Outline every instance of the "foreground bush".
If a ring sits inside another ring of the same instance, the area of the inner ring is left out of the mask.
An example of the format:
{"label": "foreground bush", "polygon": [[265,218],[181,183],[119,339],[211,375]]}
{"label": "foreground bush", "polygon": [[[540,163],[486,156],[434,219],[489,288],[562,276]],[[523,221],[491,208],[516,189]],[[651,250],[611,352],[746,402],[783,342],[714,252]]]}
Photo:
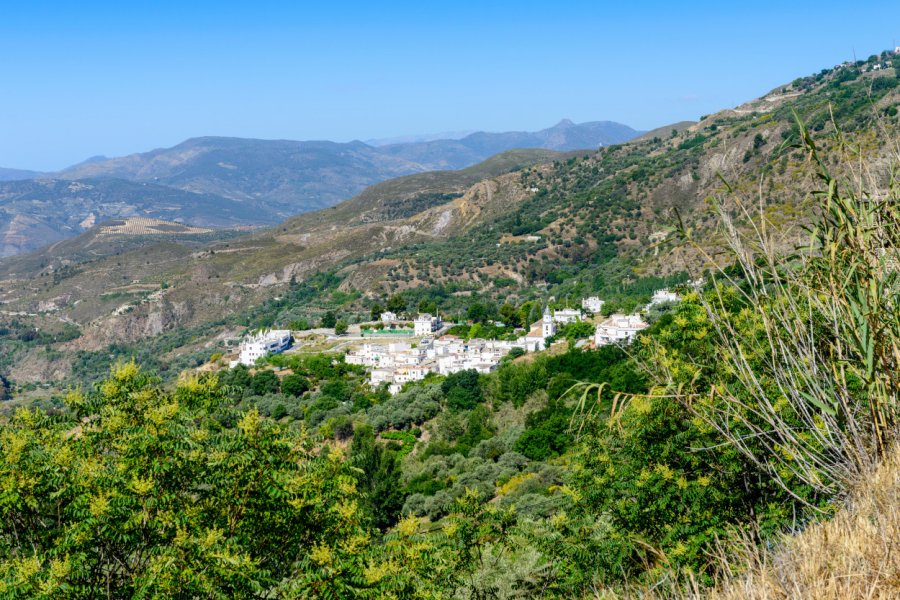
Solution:
{"label": "foreground bush", "polygon": [[361,524],[355,496],[356,482],[338,452],[315,452],[308,439],[249,412],[239,417],[237,428],[221,429],[209,415],[223,398],[214,378],[184,380],[174,393],[164,393],[132,363],[120,367],[90,396],[71,394],[67,402],[80,419],[76,422],[56,422],[38,411],[21,410],[0,432],[0,594],[27,597],[93,597],[100,591],[114,597],[251,597],[277,590],[281,586],[304,587],[309,595],[348,594],[356,583],[356,556],[371,541]]}

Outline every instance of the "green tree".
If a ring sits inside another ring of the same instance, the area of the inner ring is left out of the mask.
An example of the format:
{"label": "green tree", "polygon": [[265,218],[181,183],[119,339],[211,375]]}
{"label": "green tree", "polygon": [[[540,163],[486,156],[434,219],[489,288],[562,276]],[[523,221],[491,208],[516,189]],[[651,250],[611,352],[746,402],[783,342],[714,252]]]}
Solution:
{"label": "green tree", "polygon": [[324,328],[334,328],[337,322],[337,317],[333,311],[327,311],[323,316],[320,322],[320,326]]}
{"label": "green tree", "polygon": [[563,454],[571,446],[570,423],[572,411],[566,406],[564,401],[551,398],[543,409],[530,413],[526,418],[525,429],[514,445],[516,451],[533,460],[543,460]]}
{"label": "green tree", "polygon": [[405,313],[407,309],[407,303],[405,298],[401,294],[397,293],[391,296],[388,301],[387,306],[388,310],[398,314]]}
{"label": "green tree", "polygon": [[374,303],[371,307],[370,312],[370,316],[371,320],[375,321],[379,320],[381,315],[384,311],[384,307],[378,303]]}
{"label": "green tree", "polygon": [[437,305],[435,302],[425,298],[420,301],[417,308],[419,313],[424,313],[429,314],[436,315],[438,311]]}
{"label": "green tree", "polygon": [[354,431],[350,454],[351,464],[363,472],[359,477],[359,488],[364,498],[373,525],[383,531],[396,524],[404,499],[403,487],[401,483],[401,473],[396,455],[377,442],[371,427],[363,426]]}
{"label": "green tree", "polygon": [[508,303],[504,303],[500,308],[500,317],[504,324],[511,327],[517,327],[521,326],[521,320],[519,311],[512,305]]}
{"label": "green tree", "polygon": [[282,378],[281,383],[281,391],[286,394],[296,397],[302,396],[307,391],[310,389],[309,380],[301,375],[296,373],[292,373]]}
{"label": "green tree", "polygon": [[237,416],[237,427],[208,429],[209,417],[227,402],[214,376],[184,378],[174,392],[164,392],[132,363],[118,366],[93,395],[70,394],[66,400],[75,417],[71,422],[51,419],[39,411],[19,410],[13,419],[0,427],[0,546],[0,595],[7,597],[224,597],[296,596],[299,590],[315,590],[317,596],[356,597],[369,585],[358,576],[368,561],[363,555],[369,539],[351,471],[338,449],[321,453],[301,433],[262,418],[255,410]]}
{"label": "green tree", "polygon": [[343,320],[338,320],[335,324],[334,329],[336,335],[343,335],[347,333],[348,329],[348,324]]}
{"label": "green tree", "polygon": [[243,364],[237,364],[222,376],[222,384],[225,386],[233,387],[236,395],[240,396],[244,390],[250,388],[252,380],[252,376],[248,367]]}
{"label": "green tree", "polygon": [[562,336],[571,343],[581,339],[591,338],[594,334],[595,330],[595,326],[586,322],[576,322],[572,323],[569,323],[560,328],[556,336]]}
{"label": "green tree", "polygon": [[480,302],[475,302],[470,305],[467,311],[467,318],[475,323],[483,324],[492,319],[496,316],[496,308],[494,305]]}
{"label": "green tree", "polygon": [[460,410],[470,410],[483,400],[483,393],[480,385],[478,372],[473,369],[456,372],[450,375],[442,382],[441,388],[446,397],[448,406],[453,409]]}
{"label": "green tree", "polygon": [[278,376],[272,371],[268,369],[260,370],[253,376],[250,387],[255,395],[263,395],[271,393],[278,393],[280,389],[280,382]]}

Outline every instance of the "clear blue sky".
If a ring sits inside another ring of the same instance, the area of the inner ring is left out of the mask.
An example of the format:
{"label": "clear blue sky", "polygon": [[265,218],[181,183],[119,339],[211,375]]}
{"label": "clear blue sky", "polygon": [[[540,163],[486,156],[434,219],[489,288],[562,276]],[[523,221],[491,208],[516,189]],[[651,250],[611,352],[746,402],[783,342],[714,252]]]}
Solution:
{"label": "clear blue sky", "polygon": [[167,2],[55,2],[3,0],[0,13],[0,167],[56,169],[97,154],[113,156],[173,145],[191,136],[220,135],[267,138],[348,140],[456,130],[532,130],[549,126],[564,117],[577,121],[616,120],[644,130],[739,104],[785,82],[856,56],[866,57],[900,42],[900,2],[700,2],[642,1],[609,3],[596,1],[364,2]]}

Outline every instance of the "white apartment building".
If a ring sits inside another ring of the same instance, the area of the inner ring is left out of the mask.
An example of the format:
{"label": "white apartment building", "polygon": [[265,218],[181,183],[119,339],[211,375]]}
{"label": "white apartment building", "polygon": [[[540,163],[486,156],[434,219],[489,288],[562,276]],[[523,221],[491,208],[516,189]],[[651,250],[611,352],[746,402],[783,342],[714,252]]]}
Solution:
{"label": "white apartment building", "polygon": [[593,314],[596,314],[601,312],[604,301],[598,297],[594,296],[582,299],[582,309]]}
{"label": "white apartment building", "polygon": [[440,317],[425,313],[417,316],[414,322],[414,334],[417,336],[429,336],[442,327],[442,323]]}
{"label": "white apartment building", "polygon": [[233,362],[232,367],[236,364],[242,364],[248,366],[254,366],[259,358],[268,354],[276,354],[282,352],[290,347],[291,339],[291,332],[288,330],[266,330],[246,338],[242,341],[238,360]]}
{"label": "white apartment building", "polygon": [[599,347],[611,344],[627,344],[634,340],[638,333],[649,326],[639,315],[632,315],[614,314],[597,326],[595,333],[595,346]]}

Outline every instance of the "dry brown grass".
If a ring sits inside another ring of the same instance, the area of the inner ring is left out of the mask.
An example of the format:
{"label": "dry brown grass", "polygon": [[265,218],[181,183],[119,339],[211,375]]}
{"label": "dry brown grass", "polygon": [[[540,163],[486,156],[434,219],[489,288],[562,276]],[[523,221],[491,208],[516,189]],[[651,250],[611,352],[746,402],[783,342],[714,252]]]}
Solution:
{"label": "dry brown grass", "polygon": [[771,600],[792,599],[841,600],[855,598],[887,599],[900,597],[900,450],[895,449],[877,469],[855,489],[847,506],[832,519],[815,524],[800,534],[788,537],[774,550],[759,549],[751,544],[741,545],[737,553],[728,561],[732,565],[742,565],[744,572],[723,582],[714,590],[701,591],[695,588],[685,595],[690,598]]}

